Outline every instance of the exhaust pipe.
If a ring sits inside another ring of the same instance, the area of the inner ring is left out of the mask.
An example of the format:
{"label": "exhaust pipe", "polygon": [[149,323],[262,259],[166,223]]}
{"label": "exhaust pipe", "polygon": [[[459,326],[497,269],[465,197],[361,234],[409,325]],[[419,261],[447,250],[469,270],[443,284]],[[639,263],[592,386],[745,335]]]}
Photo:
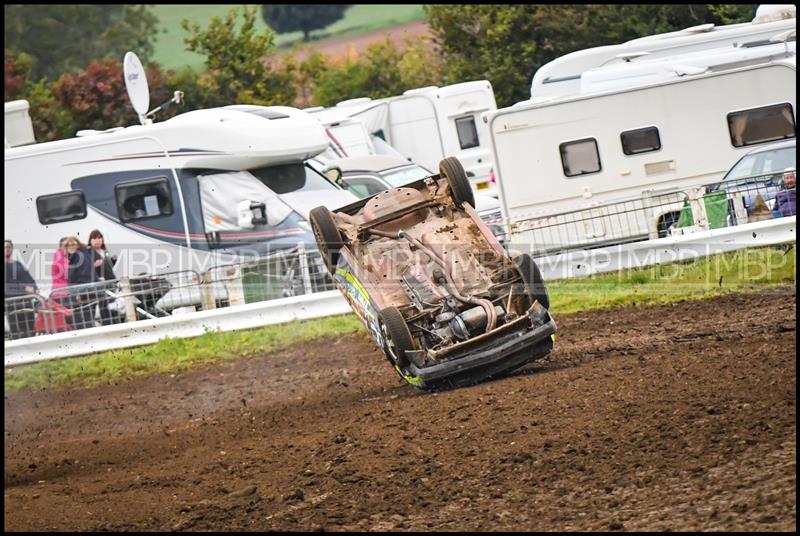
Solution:
{"label": "exhaust pipe", "polygon": [[[449,325],[456,338],[463,341],[469,339],[472,332],[484,331],[487,325],[487,313],[484,307],[478,306],[467,310],[450,320]],[[495,304],[494,309],[497,319],[506,313],[504,307]]]}

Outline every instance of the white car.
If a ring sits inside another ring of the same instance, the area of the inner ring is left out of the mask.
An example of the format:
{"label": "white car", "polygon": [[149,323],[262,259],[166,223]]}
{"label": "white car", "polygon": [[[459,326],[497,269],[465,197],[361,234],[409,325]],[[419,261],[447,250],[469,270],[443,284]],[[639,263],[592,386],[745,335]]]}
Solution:
{"label": "white car", "polygon": [[796,215],[796,188],[795,184],[796,164],[796,138],[788,140],[773,143],[755,148],[744,155],[733,165],[720,182],[708,188],[710,192],[723,190],[730,194],[736,193],[742,196],[748,214],[752,213],[758,197],[762,199],[764,204],[774,217],[780,217]]}

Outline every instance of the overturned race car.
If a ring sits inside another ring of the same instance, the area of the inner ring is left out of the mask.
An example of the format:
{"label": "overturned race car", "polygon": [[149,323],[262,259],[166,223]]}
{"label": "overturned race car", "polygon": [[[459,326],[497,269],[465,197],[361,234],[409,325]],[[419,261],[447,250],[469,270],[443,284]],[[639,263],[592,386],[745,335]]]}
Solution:
{"label": "overturned race car", "polygon": [[474,210],[473,194],[461,163],[452,157],[440,161],[439,174],[382,192],[332,212],[325,207],[317,207],[310,212],[310,222],[323,259],[336,284],[384,352],[394,369],[409,383],[421,389],[463,386],[505,373],[550,353],[557,328],[549,313],[549,298],[538,267],[527,253],[511,259]]}

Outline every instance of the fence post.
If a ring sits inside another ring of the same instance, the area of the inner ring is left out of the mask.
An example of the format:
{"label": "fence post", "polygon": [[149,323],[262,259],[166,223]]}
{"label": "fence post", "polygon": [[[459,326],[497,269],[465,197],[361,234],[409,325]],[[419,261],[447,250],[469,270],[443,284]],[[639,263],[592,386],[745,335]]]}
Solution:
{"label": "fence post", "polygon": [[658,219],[655,208],[657,205],[654,200],[655,195],[653,190],[647,190],[642,192],[643,205],[648,231],[648,239],[656,239],[659,237],[658,226]]}
{"label": "fence post", "polygon": [[748,216],[746,208],[745,209],[744,199],[741,192],[733,192],[731,195],[731,203],[734,210],[733,217],[734,221],[731,222],[731,225],[737,225],[746,224],[748,221]]}
{"label": "fence post", "polygon": [[241,265],[238,264],[234,266],[225,267],[225,283],[228,293],[229,302],[230,306],[245,304],[245,298],[243,290],[243,283],[241,273]]}
{"label": "fence post", "polygon": [[[55,317],[56,313],[54,309],[52,314],[49,309],[49,305],[53,301],[52,298],[46,300],[42,295],[34,295],[39,304],[38,308],[33,305],[34,313],[34,335],[39,335],[40,333],[36,329],[36,322],[40,315],[43,322],[44,334],[54,333],[56,328],[55,323]],[[51,327],[51,321],[53,325]]]}
{"label": "fence post", "polygon": [[119,279],[119,281],[122,297],[124,297],[126,322],[133,322],[137,320],[136,307],[129,277],[125,276]]}
{"label": "fence post", "polygon": [[700,230],[709,230],[708,221],[703,197],[705,193],[705,186],[687,188],[687,192],[689,197],[694,223],[698,228]]}
{"label": "fence post", "polygon": [[308,294],[314,291],[311,285],[310,275],[305,247],[304,243],[298,243],[298,257],[300,265],[303,287],[303,294]]}
{"label": "fence post", "polygon": [[210,271],[206,271],[201,275],[200,282],[200,288],[203,307],[203,310],[211,310],[216,308],[214,294],[212,286],[213,282]]}

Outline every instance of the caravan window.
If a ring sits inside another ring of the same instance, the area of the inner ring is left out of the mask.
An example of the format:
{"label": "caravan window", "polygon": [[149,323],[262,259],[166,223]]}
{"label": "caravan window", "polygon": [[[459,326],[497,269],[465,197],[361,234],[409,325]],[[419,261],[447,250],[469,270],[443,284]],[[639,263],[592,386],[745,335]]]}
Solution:
{"label": "caravan window", "polygon": [[39,220],[41,224],[45,225],[81,219],[85,218],[87,214],[85,197],[83,191],[72,191],[68,192],[41,196],[36,199],[36,203]]}
{"label": "caravan window", "polygon": [[623,151],[625,155],[633,155],[660,150],[661,146],[658,127],[646,127],[644,128],[636,129],[623,132],[620,134]]}
{"label": "caravan window", "polygon": [[115,194],[119,217],[122,222],[135,221],[147,218],[172,215],[173,210],[168,179],[163,177],[123,182],[115,185]]}
{"label": "caravan window", "polygon": [[559,146],[564,174],[568,177],[576,176],[598,172],[601,170],[601,166],[597,144],[594,138],[585,139],[561,143]]}
{"label": "caravan window", "polygon": [[793,111],[791,103],[782,104],[729,113],[727,117],[731,141],[734,147],[739,147],[796,137],[796,129]]}
{"label": "caravan window", "polygon": [[474,116],[470,115],[464,117],[456,118],[455,121],[457,132],[461,149],[467,149],[480,146]]}

